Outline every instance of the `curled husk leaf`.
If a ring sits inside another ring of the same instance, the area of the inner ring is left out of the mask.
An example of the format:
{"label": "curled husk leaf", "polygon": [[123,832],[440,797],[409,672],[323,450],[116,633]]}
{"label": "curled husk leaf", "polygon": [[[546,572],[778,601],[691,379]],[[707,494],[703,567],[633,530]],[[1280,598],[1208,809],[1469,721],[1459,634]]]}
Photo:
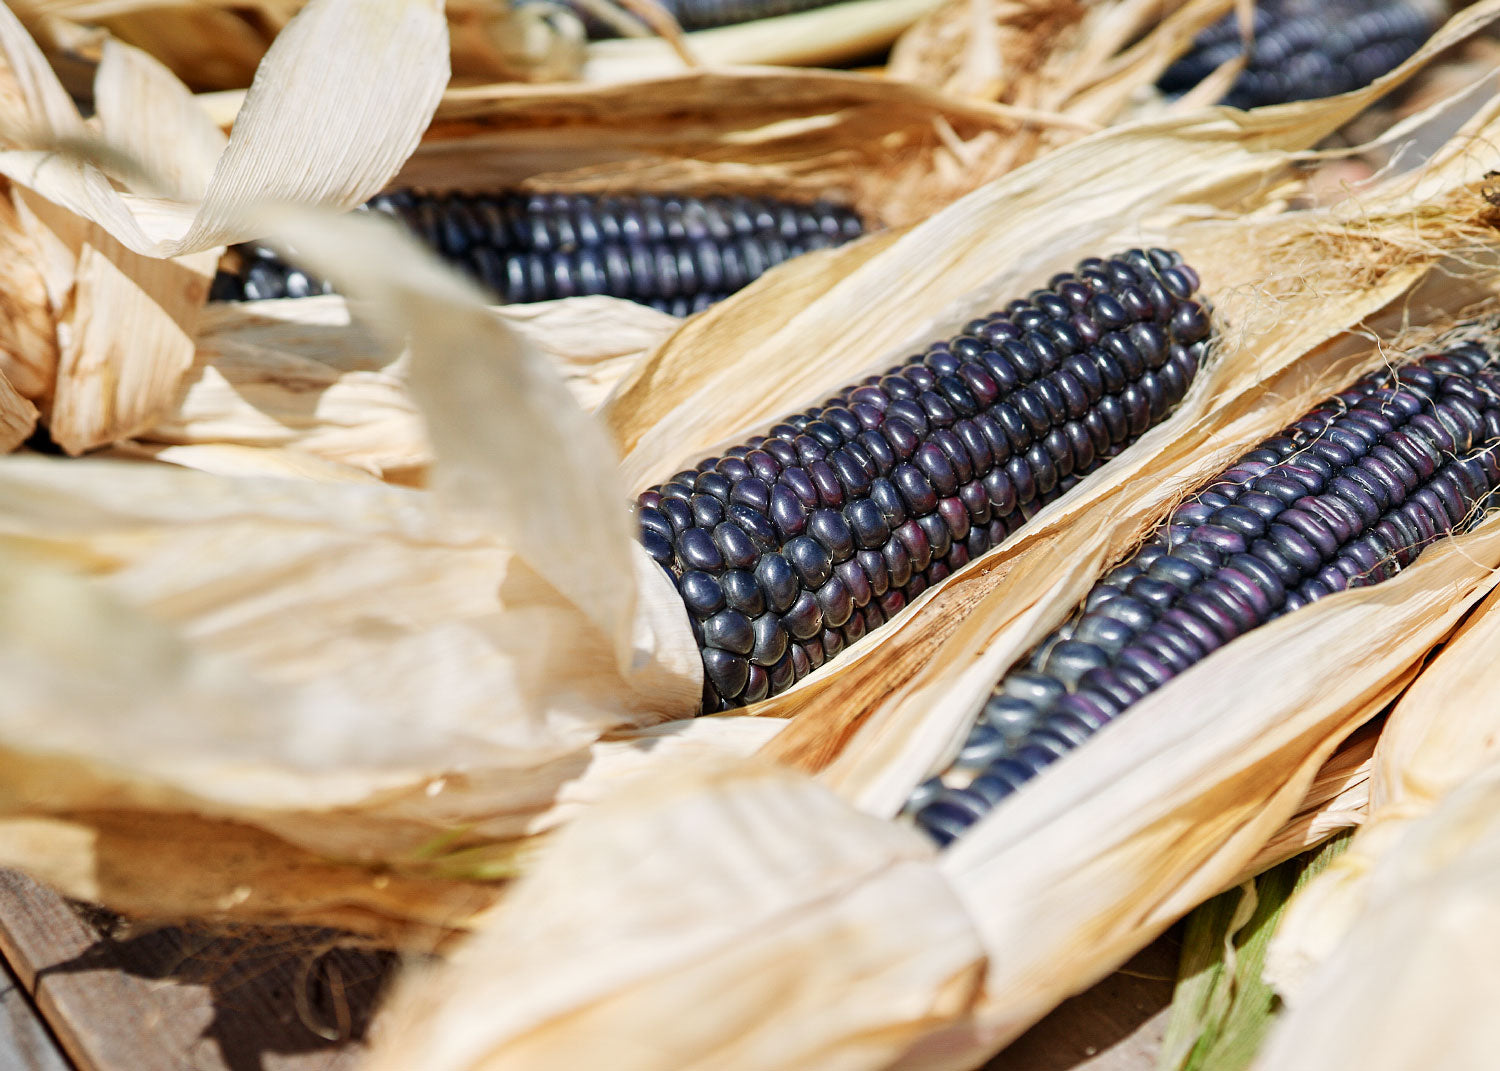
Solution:
{"label": "curled husk leaf", "polygon": [[18,310],[0,343],[0,373],[15,391],[0,391],[1,422],[10,441],[18,421],[14,392],[38,408],[53,440],[72,454],[117,441],[150,426],[170,406],[194,357],[194,332],[211,274],[225,243],[248,236],[246,210],[265,198],[350,206],[379,191],[413,149],[447,79],[444,20],[423,0],[314,0],[267,53],[234,134],[226,139],[181,83],[148,54],[113,40],[104,41],[94,82],[95,119],[86,123],[14,13],[0,8],[0,93],[9,104],[0,138],[1,247],[7,251],[7,303]]}

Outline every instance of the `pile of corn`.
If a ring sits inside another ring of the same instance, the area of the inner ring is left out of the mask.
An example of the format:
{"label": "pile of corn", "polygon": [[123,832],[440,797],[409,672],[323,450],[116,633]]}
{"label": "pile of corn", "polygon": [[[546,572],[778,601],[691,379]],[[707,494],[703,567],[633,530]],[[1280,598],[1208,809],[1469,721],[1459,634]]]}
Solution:
{"label": "pile of corn", "polygon": [[[395,988],[365,1055],[371,1068],[976,1068],[1205,903],[1158,1062],[1163,1067],[1416,1067],[1441,1020],[1444,1067],[1488,1067],[1487,1002],[1500,981],[1470,953],[1500,940],[1483,892],[1495,876],[1493,664],[1500,633],[1500,212],[1487,145],[1500,141],[1496,72],[1447,91],[1445,62],[1482,63],[1500,3],[1025,0],[980,11],[965,0],[763,4],[330,0],[233,5],[15,3],[0,11],[3,317],[0,327],[0,739],[0,861],[130,916],[330,925],[354,939],[442,953]],[[1364,826],[1287,904],[1283,862]],[[1232,997],[1198,1000],[1202,957],[1238,979]],[[884,71],[754,66],[881,55]],[[1222,1036],[1256,1000],[1255,1031]]]}

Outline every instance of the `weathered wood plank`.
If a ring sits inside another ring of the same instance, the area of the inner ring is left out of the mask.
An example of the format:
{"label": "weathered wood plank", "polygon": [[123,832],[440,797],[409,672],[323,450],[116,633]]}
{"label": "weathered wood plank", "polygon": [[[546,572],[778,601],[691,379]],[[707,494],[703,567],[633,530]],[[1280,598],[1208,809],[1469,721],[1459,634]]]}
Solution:
{"label": "weathered wood plank", "polygon": [[0,963],[0,1067],[17,1071],[71,1071],[71,1066],[23,987],[7,965]]}
{"label": "weathered wood plank", "polygon": [[396,965],[392,955],[332,947],[331,935],[309,930],[266,930],[240,937],[183,928],[158,929],[135,936],[111,934],[108,917],[90,915],[21,875],[0,870],[0,947],[80,1071],[349,1071],[356,1065],[378,993]]}

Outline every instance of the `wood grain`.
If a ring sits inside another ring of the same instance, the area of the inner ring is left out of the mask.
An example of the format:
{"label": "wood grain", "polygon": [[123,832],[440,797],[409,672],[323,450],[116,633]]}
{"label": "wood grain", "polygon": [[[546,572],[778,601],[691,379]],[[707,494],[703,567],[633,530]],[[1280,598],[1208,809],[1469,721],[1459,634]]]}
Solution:
{"label": "wood grain", "polygon": [[23,987],[8,966],[0,964],[0,1067],[17,1071],[71,1071],[72,1065],[66,1058]]}
{"label": "wood grain", "polygon": [[335,946],[335,934],[291,928],[230,935],[205,929],[167,928],[132,935],[118,931],[118,919],[77,907],[19,874],[0,871],[0,947],[79,1071],[352,1071],[363,1050],[362,1041],[381,990],[397,965],[394,955]]}

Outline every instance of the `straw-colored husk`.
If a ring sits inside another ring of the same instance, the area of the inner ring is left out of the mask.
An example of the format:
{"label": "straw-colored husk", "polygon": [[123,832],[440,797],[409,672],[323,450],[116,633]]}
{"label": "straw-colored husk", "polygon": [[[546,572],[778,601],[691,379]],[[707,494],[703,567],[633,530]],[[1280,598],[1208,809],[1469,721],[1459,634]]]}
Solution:
{"label": "straw-colored husk", "polygon": [[[1363,917],[1381,880],[1377,875],[1415,867],[1422,874],[1437,864],[1421,860],[1419,847],[1405,848],[1406,839],[1420,845],[1449,819],[1429,818],[1451,796],[1484,794],[1500,745],[1500,718],[1493,699],[1498,674],[1495,653],[1500,647],[1500,596],[1492,596],[1476,610],[1394,708],[1373,759],[1370,818],[1345,855],[1327,873],[1294,901],[1272,950],[1267,973],[1290,1004],[1299,1005],[1309,988],[1322,985],[1324,973],[1343,970],[1330,962],[1366,923]],[[1450,835],[1482,851],[1482,830],[1459,830]],[[1434,872],[1430,880],[1441,887],[1442,879]],[[1413,831],[1425,823],[1428,832]]]}
{"label": "straw-colored husk", "polygon": [[[1391,822],[1372,817],[1355,891],[1349,888],[1350,872],[1317,885],[1325,912],[1331,896],[1346,901],[1335,920],[1339,939],[1319,951],[1320,965],[1298,981],[1290,1004],[1254,1064],[1264,1071],[1309,1071],[1335,1066],[1356,1066],[1380,1071],[1419,1067],[1474,1071],[1492,1067],[1498,1043],[1493,1010],[1500,995],[1500,923],[1494,891],[1500,872],[1500,768],[1494,764],[1492,741],[1485,740],[1484,760],[1436,803]],[[1445,704],[1446,721],[1461,721],[1471,714],[1488,723],[1487,711]],[[1495,651],[1493,633],[1481,657],[1490,662]],[[1474,695],[1462,687],[1452,695],[1455,703]],[[1298,937],[1304,938],[1309,915],[1301,914]],[[1441,779],[1449,782],[1454,767],[1445,765]],[[1293,900],[1293,909],[1309,911],[1300,898]],[[1494,691],[1485,691],[1482,699],[1492,704]]]}
{"label": "straw-colored husk", "polygon": [[[634,80],[646,75],[680,72],[692,65],[831,65],[877,52],[937,5],[940,0],[851,0],[826,8],[687,33],[668,23],[677,41],[664,41],[622,7],[616,15],[632,36],[586,43],[581,22],[570,13],[494,0],[447,0],[454,77],[467,81]],[[92,52],[79,24],[96,25],[157,57],[195,90],[228,90],[245,86],[270,43],[306,0],[250,0],[229,5],[211,0],[17,0],[12,4],[53,54],[76,55],[82,38],[84,59]]]}
{"label": "straw-colored husk", "polygon": [[[251,235],[245,209],[265,199],[299,200],[348,207],[380,189],[407,156],[430,117],[447,77],[442,16],[423,0],[383,0],[380,4],[318,0],[291,22],[268,55],[233,136],[226,140],[176,78],[143,52],[106,40],[95,80],[96,119],[86,123],[11,10],[0,10],[0,92],[9,105],[0,139],[0,171],[8,180],[0,225],[7,258],[7,305],[19,310],[0,345],[0,370],[21,395],[39,407],[52,439],[72,454],[116,441],[149,427],[170,406],[193,359],[197,316],[223,244]],[[16,424],[15,405],[7,401],[6,427]],[[63,151],[90,144],[87,159]]]}
{"label": "straw-colored husk", "polygon": [[[1491,107],[1419,174],[1389,177],[1343,208],[1280,217],[1293,157],[1377,93],[1243,116],[1215,112],[1125,127],[1059,150],[918,226],[788,265],[681,329],[624,381],[603,413],[628,458],[620,476],[602,427],[577,405],[552,362],[458,282],[373,220],[254,216],[348,294],[358,317],[319,363],[386,370],[404,342],[408,446],[433,453],[431,493],[346,480],[230,475],[134,461],[1,460],[0,735],[11,828],[2,857],[135,912],[326,920],[417,943],[475,921],[501,877],[534,873],[489,919],[496,942],[524,941],[530,1000],[505,1019],[436,1012],[418,992],[395,1043],[432,1046],[431,1067],[577,1065],[601,1036],[627,1067],[885,1066],[968,1066],[1240,874],[1301,808],[1320,767],[1347,733],[1386,704],[1468,605],[1485,595],[1500,547],[1494,522],[1380,587],[1329,599],[1225,649],[1050,772],[941,859],[884,819],[951,746],[987,685],[1174,501],[1240,450],[1382,357],[1351,332],[1397,338],[1493,293],[1494,220],[1472,145],[1497,135]],[[647,731],[694,708],[700,669],[681,603],[629,538],[625,490],[855,375],[1082,256],[1148,239],[1182,246],[1214,295],[1225,339],[1180,414],[1038,518],[1029,532],[941,586],[853,655],[759,712],[802,715],[790,725],[715,718]],[[431,984],[507,1008],[477,952]],[[823,788],[800,773],[721,764],[767,743],[777,756],[823,773]],[[246,340],[308,326],[251,308],[232,314]],[[613,974],[577,976],[568,950],[584,939]],[[651,782],[630,804],[591,804],[633,774]],[[715,896],[693,893],[709,859],[723,861]],[[535,835],[572,819],[534,868]],[[1493,1],[1456,25],[1448,40],[1500,9]],[[1222,682],[1266,677],[1275,687],[1221,691]],[[1336,657],[1349,675],[1334,688],[1322,667]],[[343,317],[337,300],[306,316]],[[735,993],[716,1010],[703,991]],[[179,867],[199,847],[202,870]]]}
{"label": "straw-colored husk", "polygon": [[[201,319],[194,365],[184,379],[168,414],[135,437],[138,444],[175,446],[228,444],[289,449],[355,467],[397,482],[421,480],[433,457],[426,429],[408,382],[409,360],[400,349],[380,344],[351,316],[344,297],[330,295],[306,299],[210,305]],[[509,326],[557,367],[578,402],[592,412],[634,363],[675,329],[677,319],[635,303],[601,297],[496,308],[492,315]]]}

